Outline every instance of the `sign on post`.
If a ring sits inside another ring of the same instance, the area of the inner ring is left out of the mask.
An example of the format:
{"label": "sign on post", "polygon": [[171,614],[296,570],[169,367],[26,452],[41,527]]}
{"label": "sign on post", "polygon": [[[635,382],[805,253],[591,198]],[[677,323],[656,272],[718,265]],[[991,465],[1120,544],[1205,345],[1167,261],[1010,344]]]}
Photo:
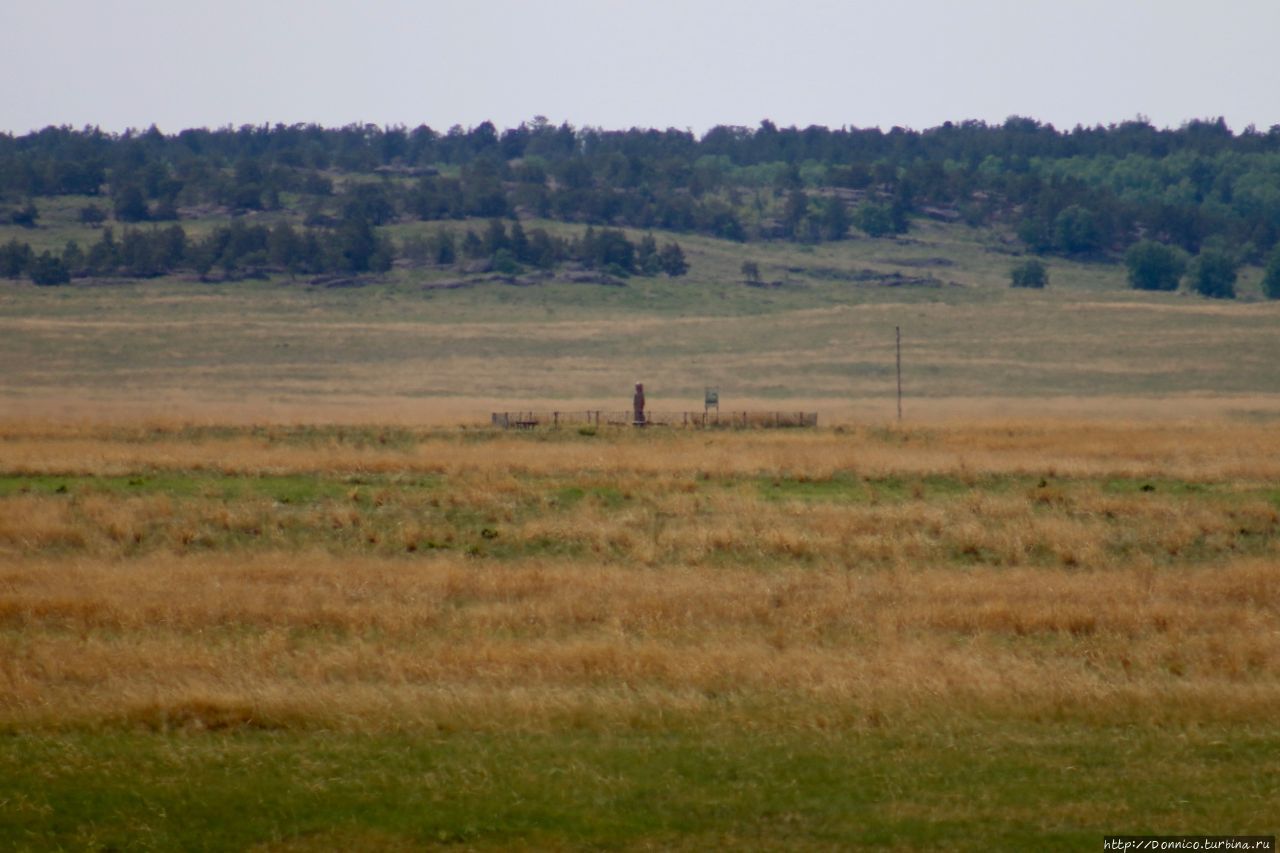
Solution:
{"label": "sign on post", "polygon": [[707,387],[705,390],[704,413],[714,407],[719,413],[719,401],[718,388]]}

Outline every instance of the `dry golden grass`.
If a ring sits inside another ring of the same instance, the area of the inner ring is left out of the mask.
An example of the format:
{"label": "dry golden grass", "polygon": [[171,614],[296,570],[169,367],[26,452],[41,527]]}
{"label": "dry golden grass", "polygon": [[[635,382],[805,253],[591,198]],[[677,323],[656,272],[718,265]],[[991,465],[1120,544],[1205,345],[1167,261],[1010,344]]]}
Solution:
{"label": "dry golden grass", "polygon": [[[324,726],[355,730],[654,725],[687,714],[738,726],[809,727],[872,725],[892,715],[940,717],[952,712],[1091,720],[1261,720],[1280,702],[1280,435],[1262,427],[1040,422],[887,430],[722,433],[605,431],[597,436],[268,429],[195,433],[178,425],[136,427],[9,424],[0,434],[0,575],[0,722],[11,727],[110,724],[156,726]],[[251,488],[267,475],[310,492],[293,502]],[[94,478],[169,476],[169,487],[108,488]],[[1107,485],[1113,478],[1154,478],[1149,491]]]}
{"label": "dry golden grass", "polygon": [[1280,700],[1280,571],[1273,560],[1246,560],[1177,573],[1138,568],[1099,572],[933,568],[864,574],[790,567],[766,571],[675,566],[630,568],[538,561],[509,565],[447,557],[415,562],[266,553],[249,559],[154,556],[130,562],[31,559],[12,564],[0,574],[0,623],[4,628],[0,716],[9,726],[81,723],[316,725],[363,729],[486,727],[538,729],[570,720],[600,726],[652,724],[656,715],[702,713],[754,726],[810,727],[863,722],[885,715],[937,715],[961,711],[1042,719],[1056,716],[1113,721],[1262,719]]}
{"label": "dry golden grass", "polygon": [[287,425],[221,436],[216,432],[193,437],[182,423],[156,421],[133,426],[39,422],[0,422],[0,470],[15,474],[122,474],[142,470],[208,471],[226,474],[351,473],[529,474],[544,475],[589,472],[600,475],[773,474],[821,478],[842,471],[881,476],[895,473],[964,475],[1025,474],[1077,477],[1104,476],[1163,477],[1196,480],[1280,480],[1280,433],[1272,425],[1222,421],[1174,423],[1021,420],[1015,421],[951,422],[936,426],[897,428],[842,427],[832,431],[753,431],[725,434],[656,429],[640,436],[619,430],[606,441],[542,441],[515,434],[474,433],[476,441],[457,431],[408,431],[409,445],[387,446],[394,428],[331,428],[312,440],[300,441]]}

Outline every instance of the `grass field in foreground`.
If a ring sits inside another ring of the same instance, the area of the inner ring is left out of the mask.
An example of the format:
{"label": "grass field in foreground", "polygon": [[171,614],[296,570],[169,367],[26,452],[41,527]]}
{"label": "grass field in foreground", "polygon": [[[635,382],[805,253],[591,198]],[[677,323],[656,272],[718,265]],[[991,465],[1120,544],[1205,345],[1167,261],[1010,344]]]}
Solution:
{"label": "grass field in foreground", "polygon": [[0,425],[0,846],[19,849],[405,849],[447,842],[468,847],[848,848],[1097,848],[1105,832],[1273,833],[1280,795],[1280,619],[1280,437],[1264,424],[1138,425],[1043,422],[921,428],[719,433],[623,430],[534,432],[358,427]]}

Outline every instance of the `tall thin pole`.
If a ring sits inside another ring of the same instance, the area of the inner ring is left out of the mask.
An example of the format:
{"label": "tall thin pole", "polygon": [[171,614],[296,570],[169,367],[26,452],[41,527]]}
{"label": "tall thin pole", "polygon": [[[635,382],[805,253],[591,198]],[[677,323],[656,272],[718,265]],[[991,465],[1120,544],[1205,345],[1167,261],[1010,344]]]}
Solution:
{"label": "tall thin pole", "polygon": [[896,367],[897,385],[897,419],[900,424],[902,420],[902,383],[901,340],[901,332],[899,326],[895,326]]}

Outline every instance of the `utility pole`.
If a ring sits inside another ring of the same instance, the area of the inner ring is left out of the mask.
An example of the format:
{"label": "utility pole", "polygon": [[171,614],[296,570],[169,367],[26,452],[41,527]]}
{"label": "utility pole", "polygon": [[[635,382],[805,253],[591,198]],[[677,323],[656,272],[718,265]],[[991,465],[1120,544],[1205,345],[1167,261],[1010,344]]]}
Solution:
{"label": "utility pole", "polygon": [[901,346],[901,335],[900,326],[895,326],[896,369],[897,385],[897,419],[900,425],[902,419],[902,377]]}

